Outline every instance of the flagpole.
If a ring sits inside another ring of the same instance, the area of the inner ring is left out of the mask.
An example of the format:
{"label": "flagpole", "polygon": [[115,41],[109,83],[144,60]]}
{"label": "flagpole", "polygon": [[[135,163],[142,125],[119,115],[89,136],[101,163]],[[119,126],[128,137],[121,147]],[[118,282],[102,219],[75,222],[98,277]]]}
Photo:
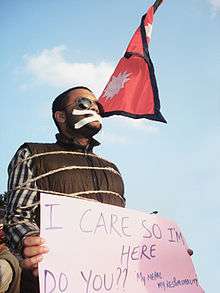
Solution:
{"label": "flagpole", "polygon": [[154,4],[153,3],[154,13],[156,12],[156,11],[163,1],[164,0],[156,0]]}

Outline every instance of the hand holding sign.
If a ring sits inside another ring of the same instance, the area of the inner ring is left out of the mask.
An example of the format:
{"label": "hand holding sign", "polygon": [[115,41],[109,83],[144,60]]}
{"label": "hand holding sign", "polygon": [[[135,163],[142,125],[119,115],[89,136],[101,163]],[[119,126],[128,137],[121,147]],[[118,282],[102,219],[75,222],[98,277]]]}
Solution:
{"label": "hand holding sign", "polygon": [[26,269],[32,270],[34,276],[38,276],[38,264],[42,261],[43,257],[43,254],[48,252],[48,248],[41,245],[45,244],[45,240],[39,236],[35,236],[31,235],[32,236],[27,236],[24,240],[24,246],[23,251],[24,259],[22,262],[22,267]]}

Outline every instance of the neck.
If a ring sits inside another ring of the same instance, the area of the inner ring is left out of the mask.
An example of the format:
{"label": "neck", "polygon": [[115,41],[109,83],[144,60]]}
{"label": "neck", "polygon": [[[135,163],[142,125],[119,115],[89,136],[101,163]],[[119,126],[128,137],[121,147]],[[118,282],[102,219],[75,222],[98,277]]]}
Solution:
{"label": "neck", "polygon": [[74,143],[79,145],[85,147],[89,146],[91,140],[87,138],[83,137],[75,137],[70,141],[74,142]]}
{"label": "neck", "polygon": [[72,144],[72,143],[85,147],[89,145],[91,140],[90,138],[87,138],[80,135],[74,135],[74,137],[70,135],[66,134],[60,134],[61,137],[63,142],[64,142]]}

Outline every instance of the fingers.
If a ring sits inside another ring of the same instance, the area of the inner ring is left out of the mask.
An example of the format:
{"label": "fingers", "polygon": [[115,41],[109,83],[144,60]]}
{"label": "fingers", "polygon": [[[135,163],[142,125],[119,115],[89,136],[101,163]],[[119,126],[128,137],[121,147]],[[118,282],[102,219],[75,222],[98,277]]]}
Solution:
{"label": "fingers", "polygon": [[27,258],[43,254],[48,252],[49,251],[47,247],[38,245],[39,246],[28,246],[24,248],[23,253],[23,254],[26,259],[27,256]]}
{"label": "fingers", "polygon": [[42,261],[43,257],[42,255],[38,255],[30,258],[25,258],[22,262],[22,267],[28,269],[32,270],[32,271],[36,269],[38,267],[38,263]]}
{"label": "fingers", "polygon": [[24,245],[23,252],[24,259],[21,264],[23,268],[29,269],[33,271],[32,272],[34,276],[38,276],[38,266],[39,262],[41,262],[43,258],[43,254],[47,253],[49,251],[47,247],[41,245],[45,243],[45,240],[39,236],[29,236],[25,238],[23,244]]}
{"label": "fingers", "polygon": [[42,237],[38,236],[27,236],[24,241],[24,246],[34,246],[41,245],[45,243],[45,241]]}
{"label": "fingers", "polygon": [[32,272],[35,277],[39,276],[38,275],[38,267],[36,270],[35,268]]}

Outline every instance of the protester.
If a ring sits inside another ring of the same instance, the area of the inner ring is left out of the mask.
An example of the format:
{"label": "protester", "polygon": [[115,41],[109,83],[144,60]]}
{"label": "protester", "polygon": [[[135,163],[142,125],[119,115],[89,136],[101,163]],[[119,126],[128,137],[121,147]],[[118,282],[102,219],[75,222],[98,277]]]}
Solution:
{"label": "protester", "polygon": [[5,231],[10,248],[21,260],[23,269],[22,273],[21,292],[30,293],[39,292],[38,275],[38,264],[43,259],[43,254],[49,252],[43,239],[39,236],[40,220],[40,212],[39,207],[40,193],[44,192],[61,196],[65,195],[80,198],[88,198],[100,202],[124,207],[125,205],[123,181],[117,167],[111,162],[99,157],[93,153],[93,148],[100,144],[92,137],[99,132],[101,127],[100,107],[95,96],[89,88],[79,86],[68,90],[59,95],[54,101],[52,107],[53,118],[59,132],[56,136],[57,141],[54,143],[25,143],[18,150],[10,163],[8,170],[9,174],[8,188],[8,202],[6,210],[6,226]]}

